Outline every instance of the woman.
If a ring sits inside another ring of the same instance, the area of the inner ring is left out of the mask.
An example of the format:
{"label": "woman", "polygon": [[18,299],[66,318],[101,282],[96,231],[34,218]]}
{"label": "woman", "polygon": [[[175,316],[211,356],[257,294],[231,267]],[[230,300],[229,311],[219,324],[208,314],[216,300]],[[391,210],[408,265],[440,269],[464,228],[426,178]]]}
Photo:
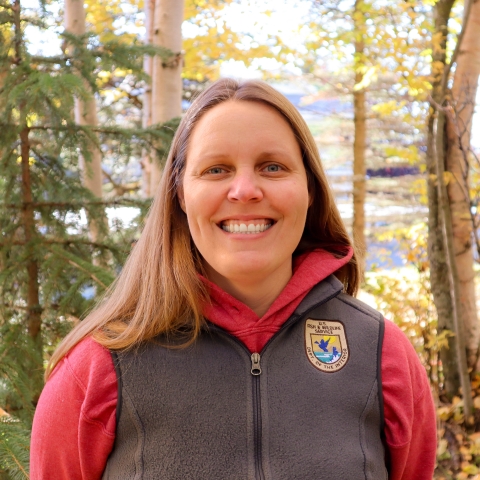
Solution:
{"label": "woman", "polygon": [[50,377],[41,396],[34,421],[31,456],[31,479],[42,479],[286,479],[327,478],[356,479],[431,479],[435,460],[435,416],[427,377],[412,347],[399,329],[376,312],[354,298],[360,277],[353,249],[334,202],[312,137],[299,113],[284,97],[263,82],[220,80],[204,91],[186,113],[175,136],[164,174],[143,232],[121,274],[103,302],[62,343],[50,361]]}

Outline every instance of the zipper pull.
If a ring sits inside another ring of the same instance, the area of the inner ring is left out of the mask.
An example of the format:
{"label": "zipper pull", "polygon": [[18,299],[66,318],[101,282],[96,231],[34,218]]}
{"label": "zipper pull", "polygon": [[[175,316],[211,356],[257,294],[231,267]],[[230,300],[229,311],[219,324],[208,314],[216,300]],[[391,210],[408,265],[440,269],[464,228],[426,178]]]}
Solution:
{"label": "zipper pull", "polygon": [[260,359],[260,354],[258,353],[253,353],[251,356],[251,360],[252,364],[251,373],[252,375],[257,376],[261,374]]}

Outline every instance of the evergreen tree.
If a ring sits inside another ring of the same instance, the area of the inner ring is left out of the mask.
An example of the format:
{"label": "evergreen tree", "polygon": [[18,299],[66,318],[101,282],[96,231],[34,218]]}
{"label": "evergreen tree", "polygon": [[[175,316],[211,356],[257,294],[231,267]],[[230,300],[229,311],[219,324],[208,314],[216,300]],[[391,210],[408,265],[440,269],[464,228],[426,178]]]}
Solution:
{"label": "evergreen tree", "polygon": [[[43,385],[44,363],[59,341],[85,313],[113,280],[128,253],[148,204],[127,194],[103,201],[82,186],[78,157],[82,156],[88,164],[92,144],[104,152],[115,147],[115,160],[119,162],[140,157],[142,149],[149,148],[162,160],[179,120],[143,129],[138,125],[117,126],[112,120],[98,126],[76,125],[73,116],[74,98],[86,100],[98,95],[97,78],[100,72],[111,72],[118,68],[128,71],[133,78],[147,80],[142,71],[143,54],[162,55],[167,61],[172,53],[160,47],[143,46],[140,42],[127,45],[114,39],[103,44],[93,33],[77,36],[64,32],[61,40],[70,47],[58,55],[44,56],[30,53],[26,32],[28,26],[43,30],[49,28],[52,4],[42,3],[38,9],[25,9],[19,0],[0,3],[0,311],[0,478],[28,478],[28,439],[35,406]],[[122,206],[136,207],[140,214],[128,229],[123,225],[104,225],[100,241],[93,241],[88,234],[88,226],[81,219],[103,218],[107,207],[111,209]],[[99,256],[108,260],[98,263]]]}

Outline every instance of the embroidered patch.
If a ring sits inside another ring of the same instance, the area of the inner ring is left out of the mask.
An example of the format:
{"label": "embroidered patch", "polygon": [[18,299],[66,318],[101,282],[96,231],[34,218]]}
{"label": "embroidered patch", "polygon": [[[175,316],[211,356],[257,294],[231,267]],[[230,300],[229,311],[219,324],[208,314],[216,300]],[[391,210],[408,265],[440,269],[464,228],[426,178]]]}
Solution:
{"label": "embroidered patch", "polygon": [[349,357],[349,352],[344,325],[338,321],[308,319],[305,324],[305,344],[307,357],[313,366],[322,371],[332,373],[337,371],[344,367],[348,361]]}

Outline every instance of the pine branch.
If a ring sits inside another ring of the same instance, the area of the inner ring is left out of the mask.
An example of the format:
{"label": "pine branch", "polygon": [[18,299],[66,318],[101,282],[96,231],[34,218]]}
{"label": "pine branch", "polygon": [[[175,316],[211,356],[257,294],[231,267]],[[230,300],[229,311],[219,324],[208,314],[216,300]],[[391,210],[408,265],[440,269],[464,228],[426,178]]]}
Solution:
{"label": "pine branch", "polygon": [[128,99],[132,101],[133,105],[139,109],[143,109],[143,103],[140,97],[140,95],[135,95],[128,91],[120,88],[112,78],[111,79],[103,85],[106,86],[110,87],[114,89],[119,89],[122,93],[126,95]]}
{"label": "pine branch", "polygon": [[[51,245],[85,245],[90,246],[101,249],[112,249],[116,250],[119,248],[106,243],[96,242],[84,239],[77,239],[73,238],[67,239],[60,239],[42,238],[41,241],[42,244]],[[0,242],[0,247],[11,246],[26,246],[28,242],[19,240],[15,240],[10,242]]]}
{"label": "pine branch", "polygon": [[55,246],[46,247],[54,254],[67,261],[71,265],[75,267],[93,280],[104,289],[108,288],[108,285],[113,282],[114,278],[106,269],[94,265],[86,261],[77,255]]}
{"label": "pine branch", "polygon": [[30,61],[37,64],[54,64],[65,65],[69,62],[73,61],[74,57],[69,55],[63,54],[65,55],[49,56],[43,56],[33,55],[29,57]]}
{"label": "pine branch", "polygon": [[112,185],[115,191],[118,195],[122,195],[126,193],[134,191],[138,191],[140,187],[139,185],[132,186],[128,186],[117,183],[109,173],[104,169],[102,169],[102,173]]}
{"label": "pine branch", "polygon": [[0,463],[8,470],[11,479],[21,480],[29,478],[28,472],[29,434],[28,430],[17,420],[13,419],[9,416],[3,415],[0,419]]}

